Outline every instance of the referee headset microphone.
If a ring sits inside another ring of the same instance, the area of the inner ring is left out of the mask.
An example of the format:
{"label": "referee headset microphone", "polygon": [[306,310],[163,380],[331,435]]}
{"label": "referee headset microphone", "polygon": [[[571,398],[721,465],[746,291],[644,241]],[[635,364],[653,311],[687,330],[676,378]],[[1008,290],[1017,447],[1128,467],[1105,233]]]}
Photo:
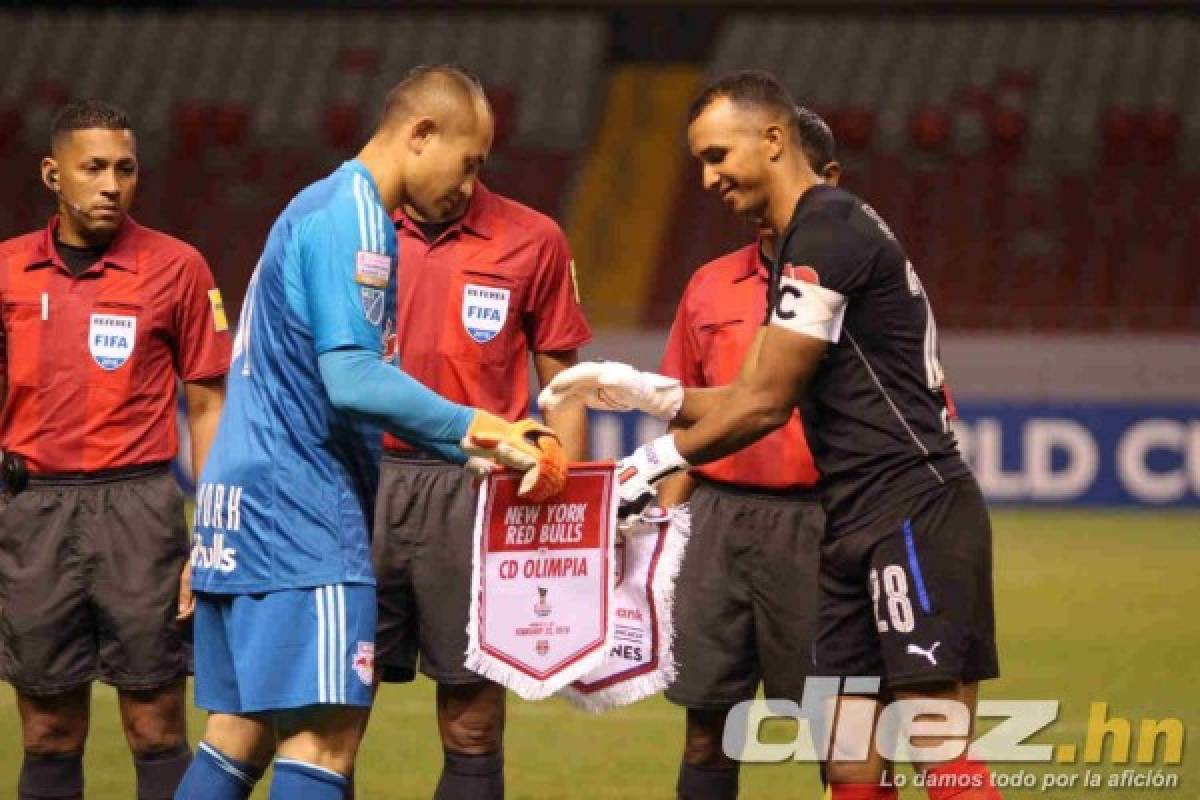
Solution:
{"label": "referee headset microphone", "polygon": [[57,170],[52,169],[47,173],[46,180],[47,187],[61,200],[71,207],[74,211],[83,216],[89,216],[89,212],[69,197],[65,195],[61,187],[59,179],[59,174]]}

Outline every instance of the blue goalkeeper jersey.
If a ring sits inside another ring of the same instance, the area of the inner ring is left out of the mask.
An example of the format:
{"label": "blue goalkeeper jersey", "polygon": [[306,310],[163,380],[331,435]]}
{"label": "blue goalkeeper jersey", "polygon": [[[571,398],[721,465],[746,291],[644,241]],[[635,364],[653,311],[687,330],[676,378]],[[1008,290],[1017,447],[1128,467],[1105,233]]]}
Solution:
{"label": "blue goalkeeper jersey", "polygon": [[383,355],[384,338],[394,334],[396,234],[371,176],[358,161],[348,161],[328,177],[299,192],[274,224],[244,300],[229,373],[227,396],[218,431],[198,484],[191,559],[195,590],[218,593],[258,593],[342,583],[374,584],[369,548],[382,430],[377,425],[333,408],[319,373],[318,355],[341,348],[362,348]]}

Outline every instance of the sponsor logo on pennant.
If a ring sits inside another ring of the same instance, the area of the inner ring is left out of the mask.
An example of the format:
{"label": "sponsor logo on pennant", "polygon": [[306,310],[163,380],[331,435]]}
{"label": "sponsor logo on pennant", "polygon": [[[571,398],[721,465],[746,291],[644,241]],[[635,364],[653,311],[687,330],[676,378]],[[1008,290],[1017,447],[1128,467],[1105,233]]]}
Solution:
{"label": "sponsor logo on pennant", "polygon": [[135,344],[137,321],[136,316],[93,313],[90,318],[88,341],[90,352],[97,364],[106,371],[116,370],[125,364],[133,353]]}
{"label": "sponsor logo on pennant", "polygon": [[547,598],[548,593],[548,589],[544,587],[537,587],[539,598],[534,607],[534,612],[536,616],[543,617],[549,616],[552,612],[552,607]]}
{"label": "sponsor logo on pennant", "polygon": [[385,302],[385,291],[380,289],[360,287],[360,295],[366,319],[373,325],[380,326],[383,321]]}
{"label": "sponsor logo on pennant", "polygon": [[359,641],[352,659],[352,667],[359,680],[366,686],[372,686],[375,658],[375,650],[374,643]]}
{"label": "sponsor logo on pennant", "polygon": [[355,281],[361,285],[384,290],[388,285],[392,268],[392,261],[389,256],[367,251],[358,251],[356,259]]}
{"label": "sponsor logo on pennant", "polygon": [[502,330],[507,317],[511,291],[505,288],[472,284],[466,284],[464,288],[462,307],[462,322],[468,333],[475,342],[482,344],[489,342]]}

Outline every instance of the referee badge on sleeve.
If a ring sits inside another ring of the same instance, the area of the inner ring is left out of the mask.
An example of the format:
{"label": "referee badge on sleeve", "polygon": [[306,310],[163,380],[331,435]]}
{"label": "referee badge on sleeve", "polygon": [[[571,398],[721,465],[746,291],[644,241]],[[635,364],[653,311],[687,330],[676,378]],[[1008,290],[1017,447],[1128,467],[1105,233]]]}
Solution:
{"label": "referee badge on sleeve", "polygon": [[228,323],[222,297],[219,289],[214,288],[208,291],[208,298],[211,306],[214,329],[217,332],[223,332],[228,330]]}

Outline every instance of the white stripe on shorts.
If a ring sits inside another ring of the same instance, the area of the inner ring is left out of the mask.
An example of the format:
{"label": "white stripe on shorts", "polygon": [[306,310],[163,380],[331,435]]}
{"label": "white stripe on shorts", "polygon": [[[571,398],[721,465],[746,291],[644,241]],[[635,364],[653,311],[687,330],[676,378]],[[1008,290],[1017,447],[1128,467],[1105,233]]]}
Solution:
{"label": "white stripe on shorts", "polygon": [[339,637],[339,649],[336,656],[338,667],[338,673],[340,702],[346,704],[347,698],[346,663],[348,659],[346,638],[347,634],[344,585],[338,584],[336,588]]}
{"label": "white stripe on shorts", "polygon": [[327,703],[327,687],[325,667],[326,663],[325,651],[326,647],[325,612],[323,598],[323,589],[319,587],[313,590],[316,604],[317,626],[317,669],[318,699],[320,703]]}

